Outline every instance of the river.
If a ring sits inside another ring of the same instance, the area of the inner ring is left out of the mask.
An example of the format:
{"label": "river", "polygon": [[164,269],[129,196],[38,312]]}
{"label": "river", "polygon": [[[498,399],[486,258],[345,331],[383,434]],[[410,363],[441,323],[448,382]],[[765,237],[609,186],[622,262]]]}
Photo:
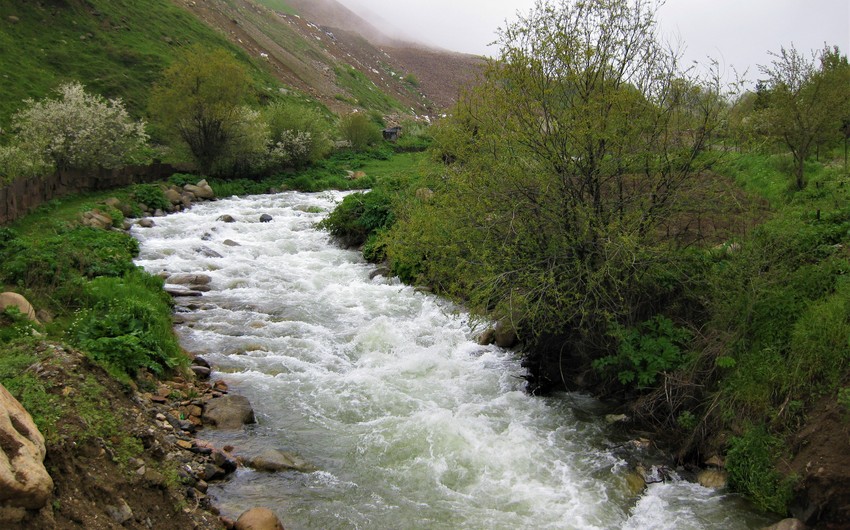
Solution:
{"label": "river", "polygon": [[[525,394],[523,372],[515,352],[477,344],[473,338],[483,329],[457,306],[382,276],[370,279],[373,268],[355,252],[339,248],[313,226],[342,198],[342,193],[292,193],[229,199],[195,205],[191,210],[155,219],[156,227],[132,229],[142,248],[137,263],[152,273],[203,273],[212,277],[211,290],[200,297],[177,300],[183,323],[175,327],[184,348],[205,356],[233,391],[251,399],[259,423],[237,432],[204,431],[203,437],[219,445],[233,445],[238,453],[251,455],[270,447],[297,453],[317,467],[317,472],[266,473],[242,467],[228,481],[209,488],[223,514],[233,517],[253,506],[271,506],[289,529],[676,529],[750,529],[770,523],[737,497],[710,490],[676,477],[652,484],[638,497],[630,492],[625,478],[629,470],[623,450],[629,441],[620,439],[597,413],[602,407],[588,397],[573,394],[541,398]],[[217,220],[223,213],[235,217],[235,224]],[[263,212],[272,216],[271,223],[258,222]]]}

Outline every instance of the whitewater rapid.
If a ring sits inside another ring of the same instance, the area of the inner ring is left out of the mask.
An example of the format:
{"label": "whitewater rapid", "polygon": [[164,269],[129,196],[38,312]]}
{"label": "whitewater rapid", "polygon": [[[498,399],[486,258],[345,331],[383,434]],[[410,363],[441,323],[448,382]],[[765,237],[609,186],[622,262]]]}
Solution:
{"label": "whitewater rapid", "polygon": [[[757,529],[769,522],[736,498],[680,479],[650,484],[642,495],[634,496],[624,480],[629,468],[607,424],[594,413],[600,406],[584,396],[534,397],[524,393],[523,371],[515,352],[475,343],[482,327],[456,306],[382,276],[369,279],[374,269],[357,252],[341,249],[314,227],[341,199],[342,193],[303,194],[294,192],[223,200],[196,205],[189,211],[156,219],[154,228],[132,228],[142,247],[137,264],[152,272],[209,274],[211,290],[200,297],[177,300],[182,323],[175,328],[184,347],[208,359],[232,390],[251,399],[259,423],[237,432],[204,431],[203,437],[249,456],[270,447],[297,453],[319,469],[311,473],[266,473],[241,467],[229,481],[209,488],[223,514],[233,517],[252,506],[268,506],[277,512],[287,529],[518,529]],[[218,220],[225,213],[234,217],[234,224]],[[270,223],[258,221],[263,213],[273,216]]]}

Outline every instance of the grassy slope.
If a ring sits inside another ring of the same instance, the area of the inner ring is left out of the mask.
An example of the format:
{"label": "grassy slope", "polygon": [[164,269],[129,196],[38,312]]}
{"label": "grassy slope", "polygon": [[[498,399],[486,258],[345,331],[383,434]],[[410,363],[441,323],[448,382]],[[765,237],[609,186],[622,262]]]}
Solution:
{"label": "grassy slope", "polygon": [[[91,0],[87,2],[69,0],[65,2],[45,3],[44,7],[35,2],[0,3],[0,71],[16,73],[0,77],[0,88],[4,96],[0,102],[0,123],[6,123],[10,115],[21,106],[23,99],[43,97],[59,84],[71,80],[80,80],[92,90],[110,97],[121,96],[134,115],[142,115],[147,102],[147,96],[151,86],[182,47],[193,44],[228,49],[253,70],[256,77],[274,84],[270,75],[258,71],[247,56],[222,36],[167,0]],[[18,22],[9,22],[9,16],[17,17]]]}

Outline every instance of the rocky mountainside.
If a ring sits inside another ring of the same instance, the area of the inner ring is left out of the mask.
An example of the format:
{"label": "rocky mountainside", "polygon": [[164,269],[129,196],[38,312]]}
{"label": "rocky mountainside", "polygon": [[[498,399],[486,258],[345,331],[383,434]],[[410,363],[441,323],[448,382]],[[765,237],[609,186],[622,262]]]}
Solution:
{"label": "rocky mountainside", "polygon": [[219,29],[232,42],[246,50],[252,56],[269,62],[273,72],[281,81],[313,97],[337,112],[362,107],[387,113],[411,111],[419,115],[439,113],[453,103],[462,87],[473,81],[483,62],[480,57],[427,48],[390,39],[368,22],[334,0],[209,0],[202,2],[191,0],[174,0],[209,25]]}

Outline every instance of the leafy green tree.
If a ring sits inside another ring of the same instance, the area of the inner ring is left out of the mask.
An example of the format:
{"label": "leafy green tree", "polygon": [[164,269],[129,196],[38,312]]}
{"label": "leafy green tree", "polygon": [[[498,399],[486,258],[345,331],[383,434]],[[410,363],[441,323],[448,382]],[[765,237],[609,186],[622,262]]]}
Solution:
{"label": "leafy green tree", "polygon": [[659,299],[676,288],[682,256],[667,236],[682,195],[712,159],[711,140],[726,107],[716,75],[704,79],[680,68],[675,54],[657,38],[653,7],[641,0],[595,0],[579,1],[540,2],[529,14],[500,31],[501,56],[489,64],[482,85],[468,93],[435,132],[435,153],[448,164],[446,174],[433,181],[434,198],[404,207],[386,250],[397,269],[454,294],[470,293],[472,307],[491,312],[530,337],[556,334],[591,357],[612,347],[612,323],[630,328],[659,311]]}
{"label": "leafy green tree", "polygon": [[27,100],[25,108],[13,116],[13,130],[17,133],[4,158],[11,162],[17,161],[16,167],[25,173],[52,168],[92,168],[96,167],[113,168],[144,160],[148,137],[145,131],[145,124],[131,119],[120,99],[107,100],[98,95],[87,93],[79,82],[71,82],[60,86],[57,90],[60,99]]}
{"label": "leafy green tree", "polygon": [[245,132],[244,122],[246,115],[242,107],[250,93],[249,78],[244,68],[228,53],[222,49],[210,50],[194,47],[187,50],[182,57],[165,70],[162,81],[154,87],[150,102],[150,110],[159,123],[186,145],[202,173],[209,174],[218,160],[227,156],[232,147],[241,140],[240,136]]}
{"label": "leafy green tree", "polygon": [[773,54],[774,59],[770,65],[761,67],[762,73],[767,76],[764,82],[763,105],[764,132],[787,147],[793,156],[794,168],[794,182],[796,189],[801,190],[806,186],[804,164],[818,144],[832,139],[839,140],[841,133],[842,119],[850,114],[850,69],[846,56],[840,54],[838,47],[827,47],[808,58],[792,46]]}

